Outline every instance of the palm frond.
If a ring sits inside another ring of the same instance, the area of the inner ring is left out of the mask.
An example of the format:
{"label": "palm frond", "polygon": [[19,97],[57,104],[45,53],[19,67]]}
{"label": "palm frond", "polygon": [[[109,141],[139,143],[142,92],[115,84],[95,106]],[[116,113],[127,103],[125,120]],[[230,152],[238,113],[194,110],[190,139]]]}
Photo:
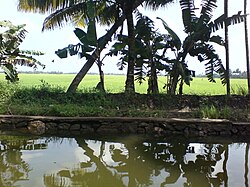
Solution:
{"label": "palm frond", "polygon": [[44,55],[44,53],[40,51],[28,50],[20,50],[20,54],[29,55],[36,55],[37,56]]}
{"label": "palm frond", "polygon": [[[73,20],[78,21],[79,21],[84,25],[84,22],[82,22],[80,21],[85,21],[85,23],[88,21],[87,12],[86,13],[87,4],[85,3],[78,3],[80,4],[75,4],[69,7],[68,7],[61,9],[58,10],[48,16],[44,21],[42,30],[46,30],[45,29],[49,30],[53,29],[57,27],[62,27],[65,23],[70,22]],[[76,24],[78,23],[74,23],[72,24]]]}
{"label": "palm frond", "polygon": [[215,50],[212,45],[208,44],[204,44],[206,45],[202,45],[201,49],[199,49],[199,51],[203,51],[199,54],[204,56],[202,57],[204,61],[208,61],[209,62],[205,63],[205,72],[207,76],[209,81],[211,82],[215,82],[214,77],[214,72],[218,73],[220,76],[223,85],[224,84],[225,86],[226,82],[226,71],[221,60],[218,55],[218,54],[215,53]]}
{"label": "palm frond", "polygon": [[146,82],[146,77],[147,73],[146,72],[146,68],[143,64],[143,61],[141,64],[140,61],[137,61],[137,64],[135,68],[135,74],[134,72],[135,76],[135,81],[136,81],[140,84],[142,84],[145,80]]}
{"label": "palm frond", "polygon": [[172,30],[164,20],[158,17],[156,18],[161,20],[164,27],[168,32],[172,39],[172,41],[177,50],[180,50],[182,44],[180,39],[176,33]]}
{"label": "palm frond", "polygon": [[182,14],[183,22],[185,30],[186,33],[190,33],[190,32],[194,31],[193,24],[194,22],[197,18],[195,14],[195,11],[194,0],[180,0],[180,5],[182,10]]}
{"label": "palm frond", "polygon": [[208,22],[212,17],[213,15],[212,14],[213,10],[217,7],[216,2],[217,4],[217,0],[202,0],[201,7],[202,7],[200,15],[206,17],[203,20],[206,22],[204,23],[208,23]]}
{"label": "palm frond", "polygon": [[146,0],[145,2],[144,0],[144,5],[145,7],[153,10],[157,10],[158,8],[165,7],[171,3],[173,3],[177,0]]}
{"label": "palm frond", "polygon": [[25,25],[16,25],[18,26],[13,25],[10,21],[2,21],[4,22],[0,22],[0,27],[5,27],[4,32],[0,33],[0,63],[1,67],[4,71],[6,74],[6,79],[11,81],[12,82],[16,81],[18,80],[17,73],[15,67],[16,65],[27,66],[35,68],[39,65],[43,67],[44,68],[45,66],[30,55],[42,55],[43,53],[35,51],[23,50],[21,50],[18,48],[21,43],[25,38],[27,32],[24,28]]}
{"label": "palm frond", "polygon": [[217,4],[217,0],[202,0],[201,7],[202,7],[199,20],[198,22],[197,29],[198,30],[205,25],[207,25],[210,21],[213,15],[212,14],[213,10],[217,7],[216,2]]}
{"label": "palm frond", "polygon": [[[76,1],[72,0],[34,0],[19,0],[18,6],[18,10],[21,11],[27,12],[42,13],[52,13],[58,10],[63,9],[72,5],[76,3]],[[85,0],[78,0],[77,3],[81,3],[86,1]]]}
{"label": "palm frond", "polygon": [[233,16],[226,18],[226,16],[224,14],[222,15],[212,22],[209,23],[209,26],[213,32],[218,30],[224,27],[224,24],[227,24],[228,26],[236,24],[241,23],[246,19],[247,15],[241,14],[241,11],[237,12],[239,13],[233,15]]}
{"label": "palm frond", "polygon": [[25,24],[20,25],[16,26],[14,25],[9,21],[1,21],[0,23],[0,27],[4,27],[6,30],[2,33],[1,34],[2,42],[5,42],[1,44],[1,48],[5,48],[9,49],[12,48],[17,48],[25,38],[27,32],[24,27],[25,27]]}
{"label": "palm frond", "polygon": [[101,4],[101,1],[97,6],[99,7],[96,10],[96,21],[102,25],[109,25],[115,22],[118,17],[122,14],[121,10],[117,4],[113,3],[114,4],[106,3],[105,2]]}
{"label": "palm frond", "polygon": [[232,16],[228,18],[227,17],[226,23],[228,26],[231,25],[238,24],[244,22],[245,18],[246,20],[247,15],[242,15],[241,13],[243,12],[240,11],[236,14],[235,14]]}
{"label": "palm frond", "polygon": [[6,80],[9,80],[11,82],[17,82],[19,80],[18,75],[18,74],[15,67],[11,64],[7,64],[1,65],[0,63],[0,67],[4,72],[6,76]]}

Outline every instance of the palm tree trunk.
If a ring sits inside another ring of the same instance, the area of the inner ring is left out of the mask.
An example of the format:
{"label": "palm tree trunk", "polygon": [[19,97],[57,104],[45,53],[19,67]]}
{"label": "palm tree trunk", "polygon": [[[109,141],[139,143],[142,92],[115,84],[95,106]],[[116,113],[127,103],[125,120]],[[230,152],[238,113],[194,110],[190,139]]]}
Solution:
{"label": "palm tree trunk", "polygon": [[[153,58],[151,54],[150,60],[151,72],[149,76],[148,83],[148,88],[147,93],[150,94],[157,94],[159,93],[158,82],[157,72],[156,63]],[[152,51],[152,47],[150,47],[150,51]],[[150,46],[150,45],[149,41],[147,45]]]}
{"label": "palm tree trunk", "polygon": [[148,94],[157,94],[159,93],[158,82],[157,74],[156,69],[157,68],[153,67],[151,69],[151,74],[148,81],[149,81]]}
{"label": "palm tree trunk", "polygon": [[135,42],[135,34],[134,30],[133,13],[133,9],[130,1],[124,3],[124,11],[126,16],[128,31],[128,64],[127,73],[127,77],[125,85],[125,92],[128,93],[133,93],[135,92],[134,79],[134,72],[135,60],[134,56]]}
{"label": "palm tree trunk", "polygon": [[179,77],[179,72],[177,68],[175,70],[174,68],[173,75],[170,76],[170,89],[168,93],[168,94],[173,95],[177,94],[176,93],[177,86]]}
{"label": "palm tree trunk", "polygon": [[[248,31],[247,16],[244,21],[245,35],[245,42],[246,54],[246,58],[247,72],[248,88],[248,95],[250,98],[250,67],[249,52],[248,37]],[[244,14],[247,15],[247,0],[244,0]]]}
{"label": "palm tree trunk", "polygon": [[104,36],[98,39],[98,46],[92,54],[90,59],[86,62],[82,68],[75,77],[71,83],[68,89],[67,88],[67,93],[74,93],[82,80],[85,76],[94,63],[99,57],[101,52],[105,47],[108,42],[110,41],[112,36],[122,24],[125,19],[125,16],[123,16],[118,19],[118,20]]}
{"label": "palm tree trunk", "polygon": [[[225,54],[226,60],[226,82],[227,96],[230,96],[230,79],[229,68],[230,70],[229,63],[229,44],[228,29],[228,25],[226,20],[225,22],[225,50],[226,56]],[[224,14],[227,19],[228,16],[228,0],[224,0]]]}
{"label": "palm tree trunk", "polygon": [[100,79],[99,83],[98,83],[96,88],[98,88],[96,89],[102,92],[105,92],[104,79],[104,74],[102,70],[102,62],[99,57],[98,61],[97,66],[98,64],[99,75]]}

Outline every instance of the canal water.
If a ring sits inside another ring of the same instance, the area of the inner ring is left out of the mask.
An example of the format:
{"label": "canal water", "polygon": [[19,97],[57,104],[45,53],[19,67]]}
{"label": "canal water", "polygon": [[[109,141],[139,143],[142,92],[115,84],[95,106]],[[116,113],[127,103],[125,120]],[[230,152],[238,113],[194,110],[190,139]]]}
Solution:
{"label": "canal water", "polygon": [[217,187],[221,186],[238,187],[248,187],[250,179],[249,168],[249,144],[242,142],[232,143],[232,141],[220,139],[220,140],[213,139],[207,140],[191,140],[173,136],[166,139],[159,139],[140,136],[98,137],[50,137],[15,135],[10,135],[5,133],[1,133],[0,138],[0,187],[12,187],[16,186],[25,187],[117,187],[145,187],[149,186],[156,187]]}

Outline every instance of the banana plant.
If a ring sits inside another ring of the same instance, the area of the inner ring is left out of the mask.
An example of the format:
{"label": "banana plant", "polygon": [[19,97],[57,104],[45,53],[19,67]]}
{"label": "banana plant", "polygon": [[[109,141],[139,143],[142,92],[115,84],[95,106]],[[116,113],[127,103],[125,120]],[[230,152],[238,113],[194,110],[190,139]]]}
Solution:
{"label": "banana plant", "polygon": [[0,21],[0,28],[2,28],[3,32],[0,32],[0,68],[3,70],[6,75],[6,79],[10,81],[11,82],[15,82],[19,80],[18,75],[18,73],[16,69],[16,65],[26,66],[30,67],[37,68],[38,65],[43,67],[44,68],[46,67],[40,62],[31,56],[34,55],[43,55],[43,53],[38,51],[24,50],[19,49],[20,44],[22,43],[25,38],[27,31],[24,29],[25,25],[16,25],[18,26],[13,25],[10,21]]}
{"label": "banana plant", "polygon": [[[91,53],[92,54],[98,47],[98,42],[96,28],[96,20],[95,22],[96,17],[95,13],[96,13],[95,7],[95,3],[93,1],[89,1],[88,3],[87,1],[87,11],[88,23],[87,32],[86,32],[79,28],[75,28],[74,32],[80,42],[77,44],[70,44],[66,47],[62,49],[57,50],[55,53],[61,58],[67,58],[69,54],[69,56],[77,55],[81,58],[85,58],[86,60],[90,60],[92,57]],[[101,61],[100,56],[96,60],[97,65],[98,65],[100,77],[100,81],[97,86],[96,88],[97,88],[101,91],[105,91],[104,86],[104,74],[101,68],[102,64],[102,59]]]}
{"label": "banana plant", "polygon": [[[147,94],[155,94],[159,93],[157,76],[158,72],[163,71],[169,71],[170,65],[166,63],[166,59],[165,52],[163,55],[162,51],[166,46],[167,40],[169,39],[168,35],[164,35],[160,33],[155,29],[154,22],[149,18],[139,13],[138,12],[136,16],[137,22],[135,28],[135,47],[133,52],[135,61],[135,80],[141,84],[148,76],[148,85]],[[128,63],[128,35],[118,35],[118,40],[112,47],[110,51],[107,55],[121,55],[119,62],[117,64],[119,69],[123,69]]]}
{"label": "banana plant", "polygon": [[[182,15],[184,27],[184,30],[187,36],[184,40],[181,45],[181,49],[178,54],[173,64],[172,71],[170,75],[170,84],[169,93],[171,94],[175,94],[179,80],[181,86],[180,90],[182,90],[183,81],[187,84],[189,84],[190,79],[189,75],[191,71],[187,71],[187,64],[185,63],[187,55],[189,55],[193,57],[197,57],[200,62],[204,62],[206,68],[205,72],[210,82],[215,82],[214,77],[215,73],[219,74],[221,78],[222,84],[226,85],[226,74],[225,69],[221,60],[215,50],[212,44],[213,43],[224,46],[224,41],[222,37],[218,35],[213,35],[213,32],[223,28],[224,25],[231,25],[240,23],[244,21],[246,15],[241,15],[241,11],[230,17],[226,17],[223,14],[213,21],[212,18],[212,12],[216,7],[217,0],[202,0],[201,5],[201,10],[199,18],[195,13],[194,0],[180,0],[180,4],[182,11]],[[165,28],[177,43],[176,45],[180,47],[180,40],[176,37],[178,37],[168,26],[164,20],[161,20]]]}

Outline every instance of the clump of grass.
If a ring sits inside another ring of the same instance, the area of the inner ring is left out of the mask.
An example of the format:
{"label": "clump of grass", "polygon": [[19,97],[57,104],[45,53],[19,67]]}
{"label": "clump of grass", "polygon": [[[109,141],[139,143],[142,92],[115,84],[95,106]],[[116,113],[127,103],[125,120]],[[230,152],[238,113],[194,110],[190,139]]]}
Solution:
{"label": "clump of grass", "polygon": [[202,118],[217,119],[230,119],[232,116],[232,109],[226,106],[220,109],[217,108],[213,105],[209,106],[205,106],[200,109],[199,112],[200,113]]}
{"label": "clump of grass", "polygon": [[233,113],[231,108],[226,106],[224,107],[220,110],[220,117],[226,119],[231,119],[232,117],[232,113]]}
{"label": "clump of grass", "polygon": [[213,105],[211,106],[205,106],[200,109],[200,112],[203,118],[205,118],[218,119],[219,117],[219,112],[215,106]]}

